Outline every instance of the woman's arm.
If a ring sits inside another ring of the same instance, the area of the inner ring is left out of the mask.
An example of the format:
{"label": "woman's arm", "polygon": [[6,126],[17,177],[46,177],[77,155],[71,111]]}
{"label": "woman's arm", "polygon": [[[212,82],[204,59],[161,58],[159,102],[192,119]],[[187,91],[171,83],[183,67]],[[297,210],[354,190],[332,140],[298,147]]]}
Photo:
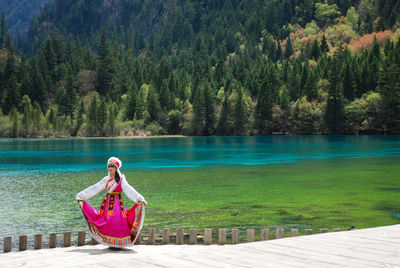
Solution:
{"label": "woman's arm", "polygon": [[142,195],[141,195],[131,186],[129,184],[126,179],[125,177],[124,179],[122,179],[121,185],[123,190],[128,197],[130,199],[134,202],[142,201],[143,203],[147,204],[147,203]]}
{"label": "woman's arm", "polygon": [[98,183],[91,186],[78,193],[76,197],[76,200],[86,200],[97,194],[104,189],[105,189],[108,176],[106,176],[100,181]]}

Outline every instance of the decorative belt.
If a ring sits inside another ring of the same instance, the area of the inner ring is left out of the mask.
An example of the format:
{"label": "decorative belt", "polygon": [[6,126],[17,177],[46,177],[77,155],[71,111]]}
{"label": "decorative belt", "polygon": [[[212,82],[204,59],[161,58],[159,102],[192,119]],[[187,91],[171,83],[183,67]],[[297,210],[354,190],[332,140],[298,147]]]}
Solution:
{"label": "decorative belt", "polygon": [[110,197],[109,203],[107,211],[108,216],[114,216],[114,208],[115,196],[117,195],[119,198],[120,207],[122,214],[123,217],[126,218],[125,207],[124,209],[123,200],[121,194],[121,192],[114,192],[110,193],[107,193],[101,204],[99,212],[100,215],[103,215],[105,209],[107,198],[109,195]]}

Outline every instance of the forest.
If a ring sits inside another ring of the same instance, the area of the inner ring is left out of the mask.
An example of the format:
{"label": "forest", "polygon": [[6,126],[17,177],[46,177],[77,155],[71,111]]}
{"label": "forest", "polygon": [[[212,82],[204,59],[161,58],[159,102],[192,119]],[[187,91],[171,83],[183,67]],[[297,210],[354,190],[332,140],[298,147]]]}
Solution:
{"label": "forest", "polygon": [[69,137],[179,135],[207,136],[214,135],[332,134],[400,134],[400,2],[393,0],[329,1],[307,0],[303,1],[275,0],[219,0],[215,1],[149,0],[85,0],[71,1],[57,0],[48,3],[33,20],[26,36],[14,38],[10,35],[4,13],[1,18],[0,32],[0,137]]}

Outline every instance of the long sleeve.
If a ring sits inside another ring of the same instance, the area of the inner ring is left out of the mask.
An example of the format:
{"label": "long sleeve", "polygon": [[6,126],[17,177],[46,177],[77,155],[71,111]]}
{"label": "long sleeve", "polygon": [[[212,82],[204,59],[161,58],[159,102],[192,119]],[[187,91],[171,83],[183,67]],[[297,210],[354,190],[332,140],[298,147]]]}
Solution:
{"label": "long sleeve", "polygon": [[98,183],[91,186],[78,193],[76,197],[77,200],[86,200],[97,194],[104,189],[105,189],[108,177],[109,176],[106,176],[100,181]]}
{"label": "long sleeve", "polygon": [[136,202],[141,201],[147,204],[147,203],[142,195],[141,195],[127,182],[126,178],[124,178],[121,183],[122,189],[129,199],[136,203]]}

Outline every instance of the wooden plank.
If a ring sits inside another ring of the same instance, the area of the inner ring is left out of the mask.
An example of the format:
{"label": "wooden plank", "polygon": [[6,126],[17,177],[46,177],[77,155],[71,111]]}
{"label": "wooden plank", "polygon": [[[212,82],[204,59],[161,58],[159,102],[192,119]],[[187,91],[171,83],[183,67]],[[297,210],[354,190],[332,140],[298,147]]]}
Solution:
{"label": "wooden plank", "polygon": [[3,252],[6,253],[11,251],[12,249],[12,237],[4,237],[3,248]]}
{"label": "wooden plank", "polygon": [[221,245],[225,245],[226,243],[226,229],[219,229],[218,244]]}
{"label": "wooden plank", "polygon": [[27,236],[25,235],[21,235],[23,236],[19,236],[19,251],[25,251],[27,248]]}
{"label": "wooden plank", "polygon": [[179,245],[183,245],[184,241],[184,230],[182,228],[178,228],[177,230],[176,228],[176,244]]}
{"label": "wooden plank", "polygon": [[77,245],[80,246],[86,245],[85,244],[85,235],[86,235],[85,231],[79,231],[78,234],[78,241]]}
{"label": "wooden plank", "polygon": [[320,233],[327,233],[328,231],[328,229],[320,229]]}
{"label": "wooden plank", "polygon": [[238,244],[240,243],[239,234],[239,229],[232,229],[232,244]]}
{"label": "wooden plank", "polygon": [[261,239],[264,240],[262,241],[269,240],[269,229],[262,229],[261,232]]}
{"label": "wooden plank", "polygon": [[71,245],[71,232],[65,232],[64,235],[63,242],[63,246],[66,247],[70,247]]}
{"label": "wooden plank", "polygon": [[169,244],[170,238],[169,236],[170,230],[169,228],[163,228],[162,237],[162,243],[165,244]]}
{"label": "wooden plank", "polygon": [[248,229],[247,232],[247,242],[254,242],[255,240],[255,229]]}
{"label": "wooden plank", "polygon": [[49,248],[56,248],[57,244],[57,234],[55,233],[50,233],[49,236]]}
{"label": "wooden plank", "polygon": [[305,234],[307,235],[311,235],[313,233],[313,229],[305,229]]}
{"label": "wooden plank", "polygon": [[291,237],[295,237],[298,236],[298,229],[291,229]]}
{"label": "wooden plank", "polygon": [[42,247],[42,236],[41,234],[38,234],[34,235],[34,248],[35,250],[43,248]]}
{"label": "wooden plank", "polygon": [[211,245],[212,243],[212,229],[210,228],[206,228],[208,229],[204,229],[204,244],[207,245]]}
{"label": "wooden plank", "polygon": [[190,245],[194,245],[197,244],[197,230],[193,229],[192,228],[189,232],[189,243]]}
{"label": "wooden plank", "polygon": [[147,245],[155,245],[155,228],[148,228],[148,236]]}
{"label": "wooden plank", "polygon": [[284,238],[284,229],[276,229],[276,237],[277,239]]}

